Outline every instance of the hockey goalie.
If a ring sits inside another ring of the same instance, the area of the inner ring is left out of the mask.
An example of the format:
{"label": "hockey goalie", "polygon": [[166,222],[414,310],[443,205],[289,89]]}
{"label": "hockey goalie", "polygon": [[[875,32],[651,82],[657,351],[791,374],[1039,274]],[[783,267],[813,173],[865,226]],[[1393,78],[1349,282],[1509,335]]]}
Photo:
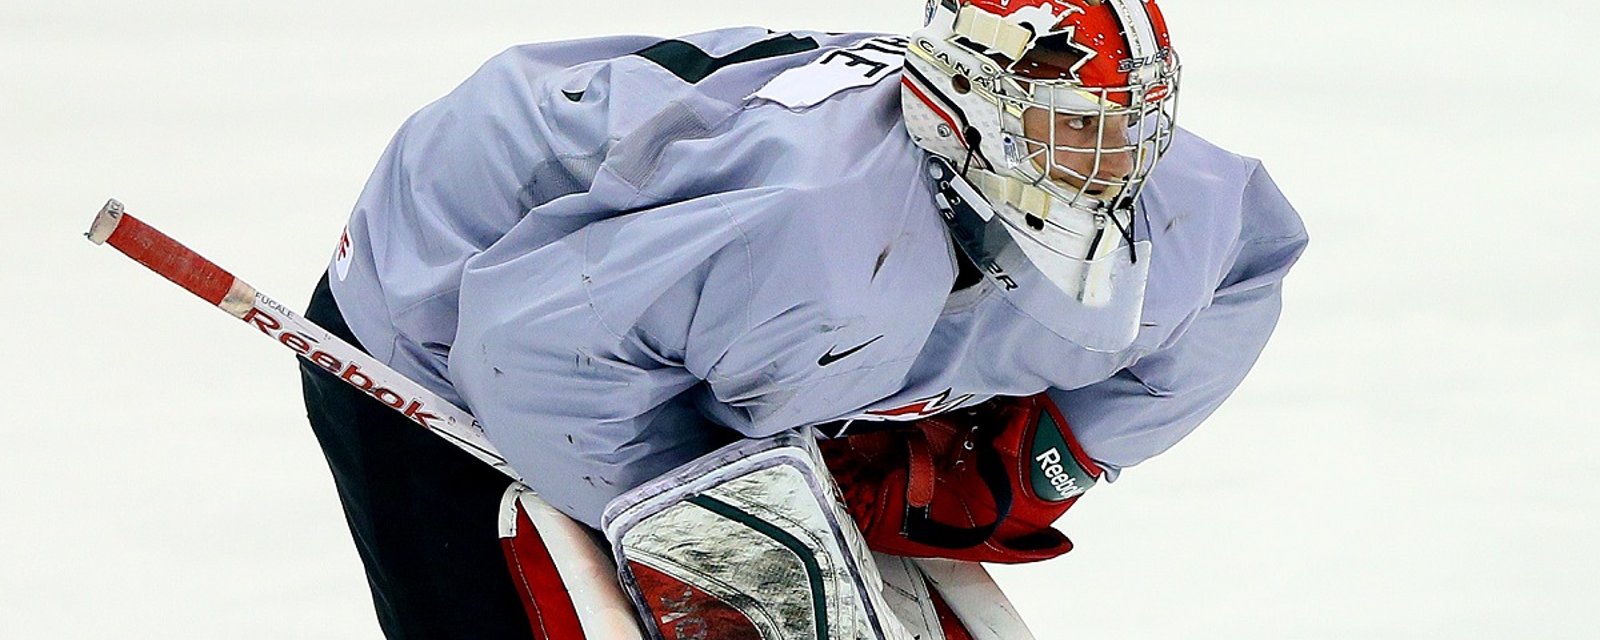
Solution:
{"label": "hockey goalie", "polygon": [[1246,376],[1277,324],[1283,278],[1307,244],[1301,221],[1259,161],[1233,154],[1176,125],[1181,65],[1154,0],[929,0],[923,27],[906,36],[733,28],[674,38],[620,36],[512,47],[404,123],[368,181],[305,315],[473,415],[523,483],[506,492],[505,476],[427,433],[313,361],[302,364],[308,415],[329,461],[385,633],[394,638],[745,638],[1029,638],[979,563],[1044,561],[1072,547],[1051,525],[1086,489],[1170,448],[1210,415]]}

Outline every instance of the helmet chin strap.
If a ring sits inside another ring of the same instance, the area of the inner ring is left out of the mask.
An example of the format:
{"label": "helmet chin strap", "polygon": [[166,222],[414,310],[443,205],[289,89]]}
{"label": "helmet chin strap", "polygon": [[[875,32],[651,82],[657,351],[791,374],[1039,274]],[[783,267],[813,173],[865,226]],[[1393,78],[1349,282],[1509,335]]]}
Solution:
{"label": "helmet chin strap", "polygon": [[986,195],[977,184],[981,182],[1003,190],[1002,179],[987,171],[973,170],[963,177],[949,158],[935,155],[927,157],[927,176],[934,191],[934,200],[956,246],[966,254],[999,294],[1018,310],[1059,335],[1093,351],[1112,353],[1126,348],[1138,334],[1150,260],[1134,264],[1122,254],[1129,250],[1118,233],[1106,231],[1112,227],[1089,211],[1072,210],[1066,203],[1017,188],[1018,202],[1046,204],[1050,220],[1037,229],[1026,221],[1028,214],[1005,198],[1002,190]]}
{"label": "helmet chin strap", "polygon": [[967,145],[968,151],[962,165],[961,173],[966,176],[972,167],[972,160],[976,157],[982,160],[982,156],[979,152],[982,136],[976,127],[969,126],[961,134],[963,139]]}

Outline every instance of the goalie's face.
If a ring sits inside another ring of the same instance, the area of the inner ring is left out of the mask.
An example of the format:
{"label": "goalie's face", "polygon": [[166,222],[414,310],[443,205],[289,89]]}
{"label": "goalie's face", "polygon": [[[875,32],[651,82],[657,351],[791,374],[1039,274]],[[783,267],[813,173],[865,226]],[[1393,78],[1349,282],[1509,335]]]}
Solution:
{"label": "goalie's face", "polygon": [[1046,109],[1034,108],[1025,111],[1022,117],[1025,152],[1035,169],[1064,190],[1102,200],[1112,198],[1127,183],[1134,171],[1136,146],[1129,144],[1130,117],[1126,114],[1108,115],[1092,115],[1052,112]]}
{"label": "goalie's face", "polygon": [[1020,129],[1013,142],[1013,161],[1022,174],[1078,206],[1093,206],[1094,202],[1108,202],[1125,192],[1135,194],[1170,140],[1175,92],[1167,81],[1108,88],[1087,87],[1074,71],[1082,65],[1082,57],[1074,52],[1041,48],[1030,52],[1012,68],[1010,91],[1003,92],[1001,100],[1020,112]]}

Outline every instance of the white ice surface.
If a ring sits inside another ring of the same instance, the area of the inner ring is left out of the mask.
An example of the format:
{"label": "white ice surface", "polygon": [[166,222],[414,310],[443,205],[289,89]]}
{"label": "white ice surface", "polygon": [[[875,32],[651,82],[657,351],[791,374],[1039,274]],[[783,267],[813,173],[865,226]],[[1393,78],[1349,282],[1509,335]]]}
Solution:
{"label": "white ice surface", "polygon": [[[1043,638],[1600,638],[1600,434],[1598,215],[1590,210],[1597,161],[1596,6],[1590,2],[1166,0],[1186,68],[1182,122],[1227,147],[1263,158],[1306,218],[1314,243],[1288,285],[1288,308],[1276,338],[1244,388],[1191,439],[1088,497],[1063,523],[1080,548],[1058,562],[997,571]],[[370,168],[400,121],[505,47],[520,42],[621,32],[677,33],[730,24],[905,31],[920,19],[916,0],[817,0],[809,3],[681,2],[268,2],[10,0],[0,4],[0,318],[0,453],[0,638],[377,638],[369,595],[319,451],[303,419],[294,367],[284,351],[80,234],[108,196],[225,265],[273,296],[302,305]]]}

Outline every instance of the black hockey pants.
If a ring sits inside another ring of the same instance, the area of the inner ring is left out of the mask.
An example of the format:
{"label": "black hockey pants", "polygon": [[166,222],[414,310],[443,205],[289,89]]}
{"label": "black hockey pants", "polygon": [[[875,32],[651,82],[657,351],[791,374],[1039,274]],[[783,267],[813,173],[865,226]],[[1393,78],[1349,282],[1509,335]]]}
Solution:
{"label": "black hockey pants", "polygon": [[[411,422],[387,406],[363,394],[318,367],[302,361],[300,367],[308,418],[328,461],[349,527],[364,565],[382,630],[390,640],[453,639],[532,639],[531,627],[505,563],[497,532],[499,498],[510,483],[509,478]],[[307,308],[306,317],[353,344],[360,345],[343,320],[324,275]]]}

